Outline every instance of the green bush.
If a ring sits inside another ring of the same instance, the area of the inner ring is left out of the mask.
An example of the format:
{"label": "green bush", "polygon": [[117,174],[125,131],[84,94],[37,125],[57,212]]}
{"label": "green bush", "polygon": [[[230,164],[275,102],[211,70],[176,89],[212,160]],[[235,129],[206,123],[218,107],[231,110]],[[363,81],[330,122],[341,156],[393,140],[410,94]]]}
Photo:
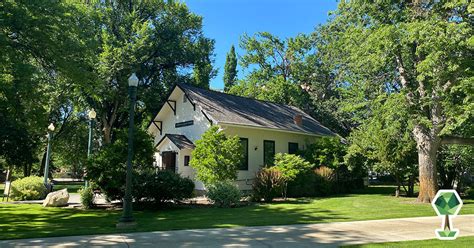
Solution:
{"label": "green bush", "polygon": [[352,175],[352,172],[347,170],[345,166],[341,166],[337,169],[333,169],[325,166],[320,167],[315,169],[298,175],[294,180],[288,183],[288,191],[287,195],[290,197],[302,197],[325,196],[341,193],[349,193],[356,189],[360,189],[364,187],[362,178],[356,175]]}
{"label": "green bush", "polygon": [[[126,130],[118,130],[115,136],[115,141],[111,144],[106,145],[87,162],[87,180],[94,181],[106,196],[108,200],[123,200],[125,189],[126,165],[128,150],[128,136]],[[152,168],[154,151],[152,139],[147,133],[137,128],[134,138],[134,157],[132,162],[133,166],[133,188],[138,187],[138,183],[137,179],[144,175],[148,174]]]}
{"label": "green bush", "polygon": [[209,187],[208,191],[207,196],[216,206],[220,207],[227,208],[238,205],[239,201],[240,203],[241,195],[240,190],[233,183],[226,181],[220,182],[214,184]]}
{"label": "green bush", "polygon": [[314,166],[301,157],[297,155],[291,154],[277,153],[275,156],[275,168],[279,170],[281,174],[285,181],[283,188],[283,195],[286,199],[287,196],[288,184],[295,180],[298,176],[311,170],[311,168]]}
{"label": "green bush", "polygon": [[256,175],[253,185],[253,199],[256,201],[261,201],[262,199],[266,202],[270,202],[276,197],[282,194],[282,190],[285,180],[280,172],[277,168],[271,167],[269,168],[262,168]]}
{"label": "green bush", "polygon": [[192,153],[192,157],[190,164],[196,171],[196,177],[200,180],[207,186],[219,182],[228,180],[231,181],[237,179],[238,170],[243,158],[243,152],[239,137],[235,136],[229,137],[219,130],[219,126],[213,126],[203,134],[201,139],[196,142],[196,146]]}
{"label": "green bush", "polygon": [[84,208],[88,209],[94,207],[94,193],[92,187],[80,187],[82,188],[78,191],[80,195],[80,201]]}
{"label": "green bush", "polygon": [[293,180],[300,174],[311,170],[312,165],[303,158],[297,155],[292,154],[280,153],[275,154],[275,166],[281,173],[283,178],[288,182]]}
{"label": "green bush", "polygon": [[174,202],[175,203],[183,200],[184,199],[191,198],[193,195],[195,185],[191,179],[182,177],[178,174],[171,171],[163,170],[165,171],[160,171],[156,174],[152,171],[140,175],[137,179],[133,189],[133,195],[136,201],[145,201],[152,202],[158,205],[162,205],[166,203]]}
{"label": "green bush", "polygon": [[469,199],[474,200],[474,188],[472,188],[468,189],[465,193],[465,194],[468,200]]}
{"label": "green bush", "polygon": [[46,196],[47,190],[43,182],[43,178],[36,176],[30,176],[20,179],[16,180],[12,182],[11,192],[11,196],[12,200],[37,200],[42,199]]}

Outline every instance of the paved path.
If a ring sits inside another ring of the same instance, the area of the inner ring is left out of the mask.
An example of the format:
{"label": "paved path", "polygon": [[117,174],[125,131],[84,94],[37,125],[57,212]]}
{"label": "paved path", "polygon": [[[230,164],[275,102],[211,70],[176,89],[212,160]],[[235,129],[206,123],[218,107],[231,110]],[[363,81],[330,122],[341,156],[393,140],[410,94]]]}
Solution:
{"label": "paved path", "polygon": [[[437,217],[423,217],[417,218],[347,222],[301,225],[250,227],[223,229],[208,229],[173,231],[137,233],[110,235],[79,236],[37,239],[31,239],[4,241],[0,241],[0,247],[115,247],[162,247],[166,248],[183,247],[317,247],[337,247],[341,245],[380,242],[431,239],[435,238],[434,229],[439,228],[441,224],[441,219]],[[463,215],[454,219],[454,227],[459,228],[462,236],[474,236],[474,215]]]}

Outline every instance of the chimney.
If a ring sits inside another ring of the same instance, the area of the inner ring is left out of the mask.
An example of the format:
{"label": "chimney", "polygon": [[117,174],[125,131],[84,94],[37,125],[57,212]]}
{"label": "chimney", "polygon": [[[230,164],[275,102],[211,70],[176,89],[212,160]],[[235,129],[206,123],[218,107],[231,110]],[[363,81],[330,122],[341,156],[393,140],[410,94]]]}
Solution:
{"label": "chimney", "polygon": [[302,126],[303,116],[300,114],[296,114],[294,117],[294,123],[299,126]]}

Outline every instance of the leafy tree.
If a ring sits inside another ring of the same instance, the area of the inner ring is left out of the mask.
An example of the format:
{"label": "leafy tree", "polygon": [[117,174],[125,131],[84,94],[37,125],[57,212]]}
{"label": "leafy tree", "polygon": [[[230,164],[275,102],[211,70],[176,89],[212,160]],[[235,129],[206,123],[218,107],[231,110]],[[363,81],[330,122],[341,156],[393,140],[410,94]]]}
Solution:
{"label": "leafy tree", "polygon": [[400,188],[404,182],[408,182],[408,191],[405,187],[408,196],[412,196],[414,188],[416,168],[416,149],[415,144],[408,121],[410,117],[407,113],[403,94],[393,94],[391,95],[381,95],[370,104],[370,108],[371,116],[366,119],[361,125],[352,132],[349,139],[351,144],[345,157],[348,162],[361,154],[367,161],[371,161],[367,165],[370,169],[380,173],[389,173],[394,176],[397,186],[396,196],[399,196]]}
{"label": "leafy tree", "polygon": [[472,64],[473,48],[472,44],[473,28],[468,1],[451,2],[441,1],[378,1],[374,3],[363,1],[342,1],[333,15],[329,23],[320,28],[319,32],[328,34],[318,48],[324,55],[327,64],[332,64],[334,73],[349,86],[358,88],[362,95],[359,99],[374,99],[377,95],[400,91],[404,94],[412,124],[412,132],[416,142],[418,154],[420,189],[418,201],[427,202],[432,200],[437,190],[436,154],[441,144],[454,143],[472,143],[472,133],[459,138],[459,129],[465,125],[472,126],[472,116],[474,105],[472,98],[473,62]]}
{"label": "leafy tree", "polygon": [[240,46],[247,52],[242,57],[240,64],[244,69],[251,68],[251,70],[239,84],[231,88],[229,92],[233,94],[237,94],[262,100],[267,100],[280,103],[297,105],[301,102],[301,98],[304,93],[300,87],[309,72],[305,59],[311,47],[308,37],[301,35],[287,40],[283,40],[267,32],[260,32],[253,36],[244,35],[241,39]]}
{"label": "leafy tree", "polygon": [[474,149],[472,146],[458,145],[446,145],[442,146],[441,150],[438,154],[438,160],[437,164],[439,175],[439,182],[440,188],[445,189],[451,189],[455,187],[455,185],[458,190],[462,190],[470,180],[466,178],[474,171],[474,159],[472,155],[474,153]]}
{"label": "leafy tree", "polygon": [[220,130],[218,126],[211,126],[202,136],[200,140],[196,141],[196,146],[192,153],[192,157],[190,164],[196,171],[196,177],[200,180],[207,186],[218,182],[229,181],[237,179],[237,173],[242,160],[243,156],[240,140],[237,136],[228,137]]}
{"label": "leafy tree", "polygon": [[325,64],[314,47],[321,39],[314,35],[310,36],[301,34],[293,38],[283,40],[267,32],[260,32],[253,36],[244,35],[241,40],[240,45],[245,52],[240,62],[242,67],[249,70],[245,77],[230,89],[230,93],[279,103],[293,105],[299,107],[319,120],[326,126],[346,137],[353,126],[351,116],[339,110],[339,98],[338,86],[335,82],[334,74],[330,71],[330,67]]}
{"label": "leafy tree", "polygon": [[94,45],[94,33],[90,28],[90,19],[84,9],[77,5],[68,2],[58,1],[13,1],[7,0],[0,3],[1,13],[0,30],[0,44],[2,51],[0,58],[0,115],[1,122],[0,137],[0,157],[4,157],[10,167],[23,168],[23,176],[27,176],[32,172],[33,163],[38,160],[37,156],[46,139],[45,137],[47,124],[62,118],[66,115],[60,111],[64,105],[78,104],[81,98],[76,93],[90,82],[89,64],[87,58],[92,54],[91,49]]}
{"label": "leafy tree", "polygon": [[328,137],[321,137],[323,138],[318,138],[312,143],[307,145],[306,149],[300,152],[305,159],[312,164],[317,167],[324,166],[334,169],[338,168],[342,164],[344,163],[344,155],[346,155],[346,145],[342,144],[340,138]]}
{"label": "leafy tree", "polygon": [[230,50],[228,54],[227,52],[226,58],[224,74],[224,92],[228,92],[231,87],[232,87],[236,84],[237,78],[237,59],[234,45],[232,45]]}
{"label": "leafy tree", "polygon": [[173,1],[156,0],[146,1],[131,0],[133,1],[101,1],[87,5],[97,16],[96,23],[100,43],[97,51],[98,55],[97,59],[93,60],[99,78],[92,94],[88,99],[89,104],[97,110],[99,123],[103,132],[103,139],[106,144],[113,142],[114,138],[114,129],[125,128],[128,121],[127,97],[128,91],[128,77],[135,71],[140,79],[137,98],[143,103],[136,116],[138,125],[147,123],[158,110],[172,86],[178,82],[192,83],[200,87],[208,88],[210,78],[214,76],[215,72],[212,68],[212,53],[214,45],[213,41],[203,36],[202,31],[202,18],[190,12],[184,3]]}

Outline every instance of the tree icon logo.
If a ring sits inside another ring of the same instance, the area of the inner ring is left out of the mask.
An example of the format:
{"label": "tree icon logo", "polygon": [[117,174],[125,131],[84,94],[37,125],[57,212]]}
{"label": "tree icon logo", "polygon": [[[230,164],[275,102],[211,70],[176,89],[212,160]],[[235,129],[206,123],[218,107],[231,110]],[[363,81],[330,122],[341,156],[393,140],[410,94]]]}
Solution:
{"label": "tree icon logo", "polygon": [[455,218],[458,214],[463,204],[461,198],[455,190],[439,190],[436,195],[432,202],[432,206],[436,212],[438,216],[442,217],[442,222],[441,229],[436,229],[435,233],[439,240],[454,240],[459,234],[459,229],[454,229],[452,223],[452,218]]}

